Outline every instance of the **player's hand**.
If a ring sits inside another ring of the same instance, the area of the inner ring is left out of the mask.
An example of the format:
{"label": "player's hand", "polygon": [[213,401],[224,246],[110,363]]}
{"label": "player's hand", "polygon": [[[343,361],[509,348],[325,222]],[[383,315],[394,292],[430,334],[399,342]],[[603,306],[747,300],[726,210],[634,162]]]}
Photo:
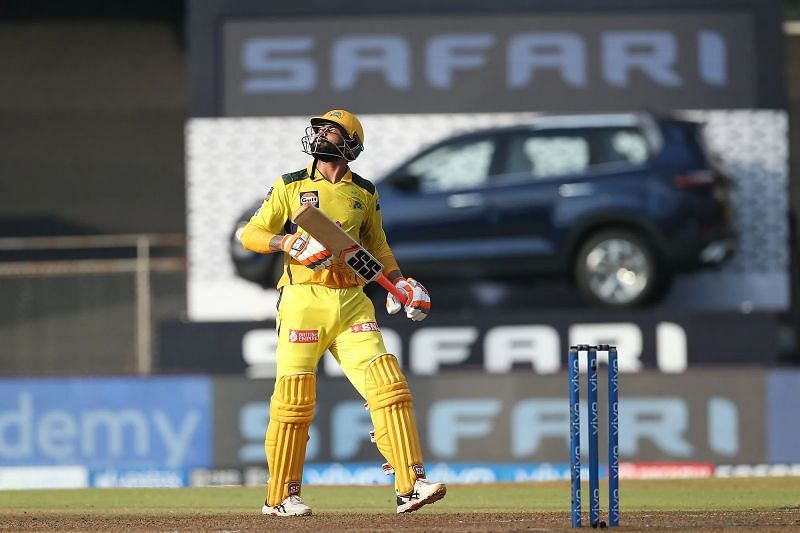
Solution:
{"label": "player's hand", "polygon": [[403,307],[406,312],[406,316],[410,319],[416,321],[420,321],[427,317],[430,310],[431,303],[429,294],[423,285],[412,278],[400,278],[395,283],[396,287],[407,294],[412,295],[410,303],[406,304],[398,302],[393,294],[387,294],[386,307],[388,314],[395,314]]}
{"label": "player's hand", "polygon": [[281,240],[281,249],[303,265],[314,270],[321,270],[329,266],[332,261],[332,253],[318,241],[310,235],[304,232],[299,232],[292,234],[287,234]]}

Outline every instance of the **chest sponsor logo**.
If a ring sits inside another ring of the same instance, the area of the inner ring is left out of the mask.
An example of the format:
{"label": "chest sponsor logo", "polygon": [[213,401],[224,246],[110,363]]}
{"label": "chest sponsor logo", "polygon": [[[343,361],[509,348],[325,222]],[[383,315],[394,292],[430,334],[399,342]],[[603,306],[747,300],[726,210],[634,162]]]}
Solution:
{"label": "chest sponsor logo", "polygon": [[300,193],[300,201],[301,205],[311,204],[318,208],[319,208],[319,200],[318,191],[304,191]]}
{"label": "chest sponsor logo", "polygon": [[318,343],[318,330],[295,330],[291,329],[289,333],[289,343]]}
{"label": "chest sponsor logo", "polygon": [[377,322],[366,322],[364,323],[355,324],[351,326],[351,332],[355,333],[364,332],[376,332],[380,331]]}
{"label": "chest sponsor logo", "polygon": [[350,197],[352,198],[349,198],[349,202],[351,209],[359,210],[363,210],[364,209],[364,205],[363,204],[359,199]]}

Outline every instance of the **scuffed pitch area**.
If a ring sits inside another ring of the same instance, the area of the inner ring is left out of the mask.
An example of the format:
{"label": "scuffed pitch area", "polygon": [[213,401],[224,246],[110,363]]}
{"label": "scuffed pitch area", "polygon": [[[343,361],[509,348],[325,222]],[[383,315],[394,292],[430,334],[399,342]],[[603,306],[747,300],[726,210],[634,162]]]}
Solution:
{"label": "scuffed pitch area", "polygon": [[[204,487],[173,489],[93,489],[0,491],[0,531],[162,532],[175,531],[283,531],[325,533],[330,531],[473,532],[546,531],[572,531],[570,525],[568,480],[555,482],[458,485],[451,486],[445,499],[411,514],[396,515],[393,490],[385,486],[310,486],[304,490],[304,497],[314,510],[314,516],[283,518],[263,516],[259,513],[265,490],[260,487]],[[622,487],[621,531],[800,531],[800,477],[753,477],[668,480],[626,480]],[[588,512],[584,505],[584,524]]]}
{"label": "scuffed pitch area", "polygon": [[[0,516],[0,531],[178,531],[271,531],[324,532],[331,531],[478,532],[537,531],[571,531],[568,512],[494,513],[437,513],[432,509],[409,515],[395,515],[320,513],[311,517],[283,518],[265,517],[254,513],[189,516],[182,513],[171,516],[144,516],[140,515],[105,517],[82,516],[78,514],[45,512],[37,515],[29,512],[21,514],[5,513]],[[783,510],[690,511],[637,511],[625,515],[619,531],[783,531],[800,530],[800,507]]]}

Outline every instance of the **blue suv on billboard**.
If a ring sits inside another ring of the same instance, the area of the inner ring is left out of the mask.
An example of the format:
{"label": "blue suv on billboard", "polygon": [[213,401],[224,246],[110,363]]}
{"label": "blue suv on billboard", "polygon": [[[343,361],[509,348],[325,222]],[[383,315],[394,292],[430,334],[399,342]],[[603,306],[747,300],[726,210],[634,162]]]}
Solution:
{"label": "blue suv on billboard", "polygon": [[[587,301],[611,307],[626,307],[652,302],[665,292],[676,274],[720,264],[732,254],[736,241],[731,224],[730,179],[717,165],[701,139],[702,124],[644,113],[543,116],[525,125],[481,130],[443,140],[411,158],[379,181],[384,227],[402,269],[421,279],[529,279],[533,276],[555,275],[572,279]],[[238,275],[266,286],[274,286],[283,264],[276,255],[261,257],[243,250],[233,231],[232,254]],[[236,230],[245,224],[257,205],[242,215]]]}

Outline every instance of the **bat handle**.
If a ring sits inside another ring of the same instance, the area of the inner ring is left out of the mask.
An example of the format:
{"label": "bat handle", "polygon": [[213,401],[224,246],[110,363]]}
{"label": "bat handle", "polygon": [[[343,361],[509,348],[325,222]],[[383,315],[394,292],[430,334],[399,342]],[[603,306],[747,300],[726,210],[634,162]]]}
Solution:
{"label": "bat handle", "polygon": [[376,281],[382,286],[390,293],[400,302],[404,302],[404,305],[410,304],[412,299],[413,295],[407,294],[403,291],[397,288],[384,274],[380,274],[377,278]]}

